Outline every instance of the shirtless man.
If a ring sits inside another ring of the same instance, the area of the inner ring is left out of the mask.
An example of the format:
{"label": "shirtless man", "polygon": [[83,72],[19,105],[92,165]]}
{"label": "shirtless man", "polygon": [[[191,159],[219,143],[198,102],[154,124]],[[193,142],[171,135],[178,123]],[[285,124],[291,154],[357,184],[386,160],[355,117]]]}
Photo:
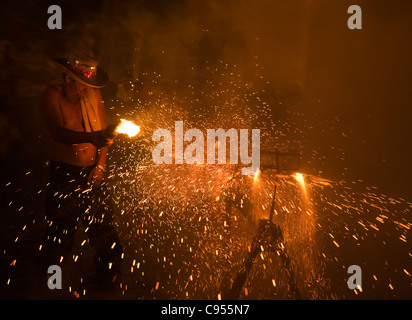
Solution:
{"label": "shirtless man", "polygon": [[72,249],[75,232],[80,219],[88,235],[90,244],[97,251],[94,259],[96,270],[96,278],[98,287],[106,287],[114,281],[118,273],[122,250],[118,235],[113,223],[113,205],[103,179],[108,148],[113,140],[114,125],[106,127],[105,112],[99,88],[103,87],[108,81],[107,75],[99,68],[94,60],[87,56],[78,56],[65,59],[55,59],[63,73],[63,83],[48,87],[43,94],[42,113],[51,138],[50,176],[46,196],[46,217],[47,225],[44,254],[46,267],[55,264],[60,264]]}
{"label": "shirtless man", "polygon": [[105,112],[100,92],[99,90],[90,88],[64,74],[64,80],[63,84],[54,85],[47,88],[44,94],[44,98],[42,106],[43,116],[52,138],[51,145],[51,161],[62,162],[72,165],[82,167],[94,166],[91,172],[90,179],[91,182],[94,175],[96,185],[100,183],[103,177],[108,148],[112,141],[109,137],[110,132],[105,137],[105,131],[89,132],[84,131],[82,116],[80,105],[80,98],[85,94],[87,90],[94,90],[98,103],[98,109],[101,123],[105,127]]}

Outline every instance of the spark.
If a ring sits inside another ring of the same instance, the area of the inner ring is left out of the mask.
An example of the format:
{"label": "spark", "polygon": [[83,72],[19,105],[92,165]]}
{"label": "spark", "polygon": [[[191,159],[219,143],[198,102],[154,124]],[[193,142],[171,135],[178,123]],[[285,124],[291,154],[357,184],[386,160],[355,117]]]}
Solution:
{"label": "spark", "polygon": [[[126,254],[124,258],[132,283],[151,283],[145,289],[151,291],[159,289],[159,280],[153,278],[153,264],[159,263],[155,277],[162,279],[162,287],[171,299],[215,297],[221,291],[216,276],[231,274],[238,270],[245,254],[252,249],[250,244],[255,233],[253,223],[260,218],[267,218],[273,197],[274,179],[264,170],[255,172],[254,176],[243,178],[236,175],[236,170],[230,167],[197,165],[181,166],[156,165],[151,164],[151,130],[167,128],[174,132],[174,119],[182,120],[190,127],[202,129],[224,127],[250,128],[255,114],[249,106],[251,101],[258,102],[262,132],[269,132],[267,145],[287,148],[295,144],[300,151],[307,147],[304,143],[317,126],[329,134],[343,135],[336,131],[339,121],[333,118],[321,123],[306,121],[307,115],[292,112],[288,113],[286,121],[278,121],[270,117],[272,107],[259,98],[259,92],[237,93],[245,91],[247,87],[231,78],[234,90],[224,89],[224,82],[205,81],[204,95],[213,105],[214,119],[209,119],[200,112],[194,117],[183,106],[190,109],[190,97],[171,99],[165,102],[162,97],[146,108],[132,107],[119,112],[118,116],[133,119],[145,129],[140,132],[140,126],[122,119],[117,133],[128,133],[130,123],[142,138],[135,142],[116,140],[109,155],[108,177],[111,194],[120,212],[116,222]],[[321,168],[330,161],[344,161],[344,150],[334,145],[329,149],[333,155],[331,160],[320,147],[308,152],[309,160],[306,164],[313,172],[305,171],[278,176],[274,222],[282,228],[284,239],[275,253],[261,246],[261,259],[257,259],[242,292],[252,299],[268,298],[266,288],[270,288],[276,295],[288,293],[286,272],[279,272],[280,250],[287,250],[292,263],[299,271],[295,279],[311,298],[334,298],[333,281],[325,287],[322,281],[329,282],[322,266],[341,268],[345,253],[380,237],[391,233],[391,240],[401,243],[398,259],[382,262],[380,270],[402,270],[403,277],[412,277],[403,264],[399,266],[399,259],[410,259],[412,254],[405,249],[411,225],[409,215],[412,204],[380,194],[377,187],[364,185],[362,180],[353,181],[324,179]],[[207,70],[215,76],[221,73],[233,77],[228,69],[208,66]],[[13,199],[8,206],[22,215],[26,209]],[[376,283],[385,281],[379,270],[372,276]],[[69,291],[78,298],[83,289],[69,287]],[[395,282],[388,284],[395,296],[400,285]],[[224,207],[227,198],[237,205],[230,210]],[[240,116],[237,111],[243,104],[246,117]],[[24,242],[25,236],[20,236],[14,241]],[[15,184],[10,182],[5,186],[11,190]],[[25,235],[31,227],[28,223],[24,229]],[[388,244],[376,241],[376,246]],[[371,287],[365,287],[365,291],[371,292]],[[363,289],[357,288],[356,295]],[[122,288],[128,289],[125,282]]]}
{"label": "spark", "polygon": [[295,173],[294,177],[299,184],[301,186],[302,190],[306,191],[306,186],[304,178],[302,173]]}
{"label": "spark", "polygon": [[254,182],[256,183],[258,181],[260,174],[261,170],[260,172],[260,169],[257,169],[254,175]]}
{"label": "spark", "polygon": [[139,134],[140,130],[140,126],[139,126],[135,124],[131,121],[125,120],[126,119],[121,119],[119,125],[117,126],[115,131],[118,133],[122,134],[126,134],[130,137],[132,137],[138,134]]}

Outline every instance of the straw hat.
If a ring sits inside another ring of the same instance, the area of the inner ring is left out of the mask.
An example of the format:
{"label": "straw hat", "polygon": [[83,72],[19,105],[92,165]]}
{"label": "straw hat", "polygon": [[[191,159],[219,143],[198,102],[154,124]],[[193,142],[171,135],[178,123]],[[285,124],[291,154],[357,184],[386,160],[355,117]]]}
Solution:
{"label": "straw hat", "polygon": [[90,87],[97,88],[102,88],[108,83],[109,79],[108,75],[99,67],[96,60],[89,56],[85,54],[80,54],[76,53],[67,58],[57,58],[53,59],[58,65],[62,70],[65,73],[72,78],[81,83]]}

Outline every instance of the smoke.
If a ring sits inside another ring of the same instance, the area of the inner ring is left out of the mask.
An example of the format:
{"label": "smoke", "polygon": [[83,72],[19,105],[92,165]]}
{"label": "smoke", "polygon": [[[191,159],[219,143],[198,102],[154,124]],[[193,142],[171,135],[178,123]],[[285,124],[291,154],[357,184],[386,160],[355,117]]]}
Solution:
{"label": "smoke", "polygon": [[133,67],[134,76],[140,75],[146,71],[154,69],[165,77],[175,78],[192,76],[203,71],[206,63],[212,66],[221,61],[237,67],[236,72],[246,81],[256,81],[265,73],[271,81],[282,86],[303,85],[305,43],[303,38],[306,33],[305,27],[308,22],[305,16],[306,7],[301,5],[301,0],[288,5],[269,1],[215,1],[182,1],[166,2],[128,1],[120,3],[108,2],[102,7],[103,15],[107,15],[106,36],[102,40],[105,44],[100,52],[100,56],[110,55],[109,69],[117,76],[118,70]]}

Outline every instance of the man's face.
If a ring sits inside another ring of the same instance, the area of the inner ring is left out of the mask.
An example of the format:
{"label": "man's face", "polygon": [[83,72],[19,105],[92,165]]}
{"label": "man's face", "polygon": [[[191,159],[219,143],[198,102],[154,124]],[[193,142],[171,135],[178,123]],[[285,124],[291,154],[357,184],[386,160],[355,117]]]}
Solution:
{"label": "man's face", "polygon": [[82,97],[86,94],[89,87],[77,81],[73,81],[74,83],[74,92],[79,98]]}
{"label": "man's face", "polygon": [[86,94],[89,87],[69,77],[67,77],[66,80],[66,82],[70,89],[73,93],[75,96],[79,98],[84,96]]}

